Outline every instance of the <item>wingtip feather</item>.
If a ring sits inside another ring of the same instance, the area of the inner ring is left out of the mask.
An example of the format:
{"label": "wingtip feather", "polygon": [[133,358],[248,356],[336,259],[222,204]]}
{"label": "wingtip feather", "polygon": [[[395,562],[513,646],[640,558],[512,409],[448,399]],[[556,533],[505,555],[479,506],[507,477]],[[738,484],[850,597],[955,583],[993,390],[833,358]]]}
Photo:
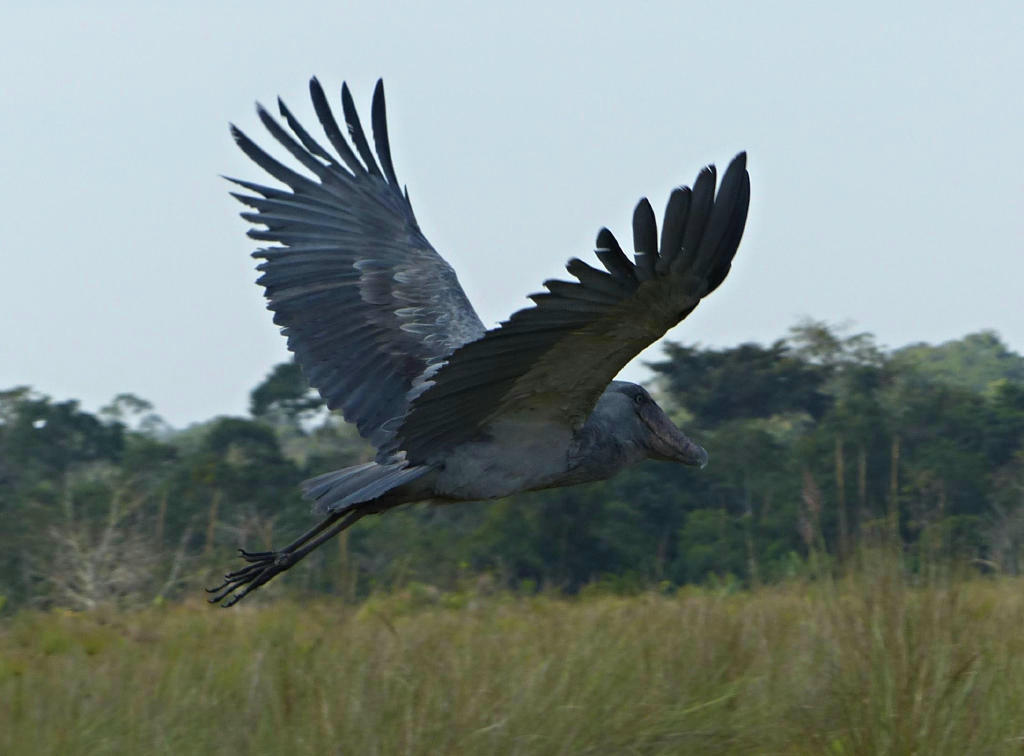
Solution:
{"label": "wingtip feather", "polygon": [[641,280],[647,280],[655,276],[655,266],[658,255],[657,234],[657,225],[653,209],[647,198],[643,196],[634,209],[632,224],[636,268],[638,276]]}
{"label": "wingtip feather", "polygon": [[341,91],[343,111],[349,135],[368,173],[375,176],[381,176],[380,168],[378,167],[376,159],[370,147],[360,121],[355,104],[347,83],[343,82]]}

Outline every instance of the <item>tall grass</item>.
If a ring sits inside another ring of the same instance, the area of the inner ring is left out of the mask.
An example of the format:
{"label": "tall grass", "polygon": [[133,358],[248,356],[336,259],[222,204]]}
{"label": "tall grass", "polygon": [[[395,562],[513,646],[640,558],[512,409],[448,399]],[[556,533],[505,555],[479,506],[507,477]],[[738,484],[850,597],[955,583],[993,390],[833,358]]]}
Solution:
{"label": "tall grass", "polygon": [[393,595],[350,608],[336,603],[242,605],[228,612],[195,605],[156,607],[134,612],[22,612],[0,626],[0,753],[497,754],[618,753],[968,754],[1020,752],[1024,746],[1024,581],[1002,578],[908,584],[899,570],[869,561],[856,576],[733,593],[686,589],[674,595],[592,596],[571,600],[550,597]]}

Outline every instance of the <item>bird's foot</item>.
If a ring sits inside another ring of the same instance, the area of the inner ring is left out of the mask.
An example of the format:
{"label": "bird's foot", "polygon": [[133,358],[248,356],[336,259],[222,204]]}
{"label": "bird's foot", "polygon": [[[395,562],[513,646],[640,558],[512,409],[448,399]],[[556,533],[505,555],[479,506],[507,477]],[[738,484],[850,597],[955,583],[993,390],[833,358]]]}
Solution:
{"label": "bird's foot", "polygon": [[209,599],[209,603],[219,603],[225,608],[233,606],[250,593],[266,583],[279,573],[285,571],[297,561],[294,552],[282,551],[248,552],[239,548],[240,554],[244,560],[250,563],[248,566],[226,574],[224,582],[217,587],[205,589],[214,595]]}

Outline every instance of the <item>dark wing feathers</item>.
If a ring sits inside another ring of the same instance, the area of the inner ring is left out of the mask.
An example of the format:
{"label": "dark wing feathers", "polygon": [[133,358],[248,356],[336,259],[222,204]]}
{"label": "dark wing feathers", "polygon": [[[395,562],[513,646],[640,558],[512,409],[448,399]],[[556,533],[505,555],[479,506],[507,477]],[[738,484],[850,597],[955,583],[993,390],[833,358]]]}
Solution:
{"label": "dark wing feathers", "polygon": [[595,253],[606,269],[614,276],[636,283],[637,279],[633,264],[629,260],[610,231],[606,228],[602,228],[598,234]]}
{"label": "dark wing feathers", "polygon": [[279,96],[278,101],[279,113],[285,120],[289,127],[308,151],[328,162],[328,166],[336,163],[336,159],[314,139],[309,134],[300,123],[293,115]]}
{"label": "dark wing feathers", "polygon": [[[691,196],[691,211],[686,224],[682,240],[681,250],[674,264],[678,266],[680,271],[687,271],[693,266],[699,253],[705,250],[700,244],[714,201],[716,174],[714,166],[707,166],[699,172],[694,184]],[[745,156],[738,159],[745,162]]]}
{"label": "dark wing feathers", "polygon": [[[723,236],[721,243],[723,252],[713,266],[708,276],[708,293],[713,291],[723,282],[731,267],[731,263],[739,244],[743,229],[741,224],[738,228],[734,221],[728,228]],[[737,218],[741,215],[745,216],[747,208],[749,204],[750,190],[749,180],[742,182],[739,191],[739,197],[733,212],[733,217]]]}
{"label": "dark wing feathers", "polygon": [[691,192],[688,187],[680,187],[671,192],[666,208],[660,246],[661,252],[657,265],[657,273],[662,274],[667,272],[672,262],[679,253],[682,247],[682,238],[686,225],[690,202]]}
{"label": "dark wing feathers", "polygon": [[257,114],[263,124],[275,139],[281,144],[305,167],[313,173],[324,183],[334,180],[330,167],[310,153],[310,151],[295,141],[261,105],[257,104]]}
{"label": "dark wing feathers", "polygon": [[309,85],[310,95],[318,118],[324,131],[335,150],[352,173],[357,175],[364,172],[364,167],[358,161],[344,137],[335,119],[324,92],[317,78],[313,77]]}
{"label": "dark wing feathers", "polygon": [[378,448],[386,444],[407,408],[409,392],[457,346],[481,336],[484,330],[451,269],[423,237],[396,176],[388,143],[383,87],[378,81],[371,110],[376,158],[361,126],[347,85],[342,87],[342,108],[355,152],[345,139],[317,79],[309,87],[315,111],[334,154],[314,139],[280,100],[278,109],[291,134],[264,108],[258,107],[258,117],[273,138],[315,178],[301,174],[273,158],[233,125],[230,132],[245,155],[288,188],[274,188],[230,178],[250,194],[231,193],[248,208],[241,216],[257,225],[248,235],[278,245],[257,251],[259,278],[274,314],[311,385],[318,389],[332,410],[338,408]]}
{"label": "dark wing feathers", "polygon": [[[301,189],[308,193],[315,199],[320,199],[327,193],[322,190],[320,185],[288,168],[270,156],[256,145],[240,130],[232,124],[230,128],[232,136],[239,147],[246,155],[273,177],[286,184],[295,192]],[[237,183],[242,184],[239,180],[229,179]]]}
{"label": "dark wing feathers", "polygon": [[382,80],[378,80],[374,92],[371,111],[371,118],[374,142],[378,157],[386,179],[392,186],[397,187],[399,183],[395,171],[390,151],[386,115],[386,105]]}
{"label": "dark wing feathers", "polygon": [[[637,205],[633,212],[633,248],[638,254],[643,254],[652,261],[657,259],[657,221],[654,217],[654,210],[645,196]],[[653,275],[654,269],[650,268],[650,274]]]}
{"label": "dark wing feathers", "polygon": [[714,167],[702,169],[692,189],[681,188],[672,193],[667,206],[659,251],[654,213],[646,199],[637,206],[633,220],[635,262],[630,262],[607,228],[598,233],[596,254],[606,270],[599,270],[574,257],[566,267],[577,281],[547,281],[544,292],[532,296],[534,306],[518,311],[499,327],[458,348],[432,377],[432,383],[412,400],[404,423],[390,443],[393,450],[404,450],[411,463],[432,463],[454,446],[478,436],[497,418],[540,419],[576,428],[584,421],[607,384],[629,360],[686,316],[725,277],[743,232],[749,201],[749,180],[743,152],[730,163],[716,198]]}
{"label": "dark wing feathers", "polygon": [[355,146],[366,167],[366,171],[372,176],[380,176],[381,174],[374,156],[361,125],[350,91],[344,82],[341,90],[343,110],[350,138]]}
{"label": "dark wing feathers", "polygon": [[658,254],[657,250],[656,225],[652,208],[645,197],[635,208],[632,221],[634,241],[635,276],[641,282],[650,281],[655,277]]}

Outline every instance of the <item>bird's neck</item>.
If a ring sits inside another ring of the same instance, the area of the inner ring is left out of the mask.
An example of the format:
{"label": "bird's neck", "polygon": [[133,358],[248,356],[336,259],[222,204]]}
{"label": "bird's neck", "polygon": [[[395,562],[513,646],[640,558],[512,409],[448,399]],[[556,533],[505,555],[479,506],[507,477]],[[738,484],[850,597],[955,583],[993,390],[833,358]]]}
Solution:
{"label": "bird's neck", "polygon": [[591,417],[575,435],[568,457],[569,469],[573,483],[608,479],[626,467],[646,459],[646,454],[633,443],[619,438],[612,429]]}

